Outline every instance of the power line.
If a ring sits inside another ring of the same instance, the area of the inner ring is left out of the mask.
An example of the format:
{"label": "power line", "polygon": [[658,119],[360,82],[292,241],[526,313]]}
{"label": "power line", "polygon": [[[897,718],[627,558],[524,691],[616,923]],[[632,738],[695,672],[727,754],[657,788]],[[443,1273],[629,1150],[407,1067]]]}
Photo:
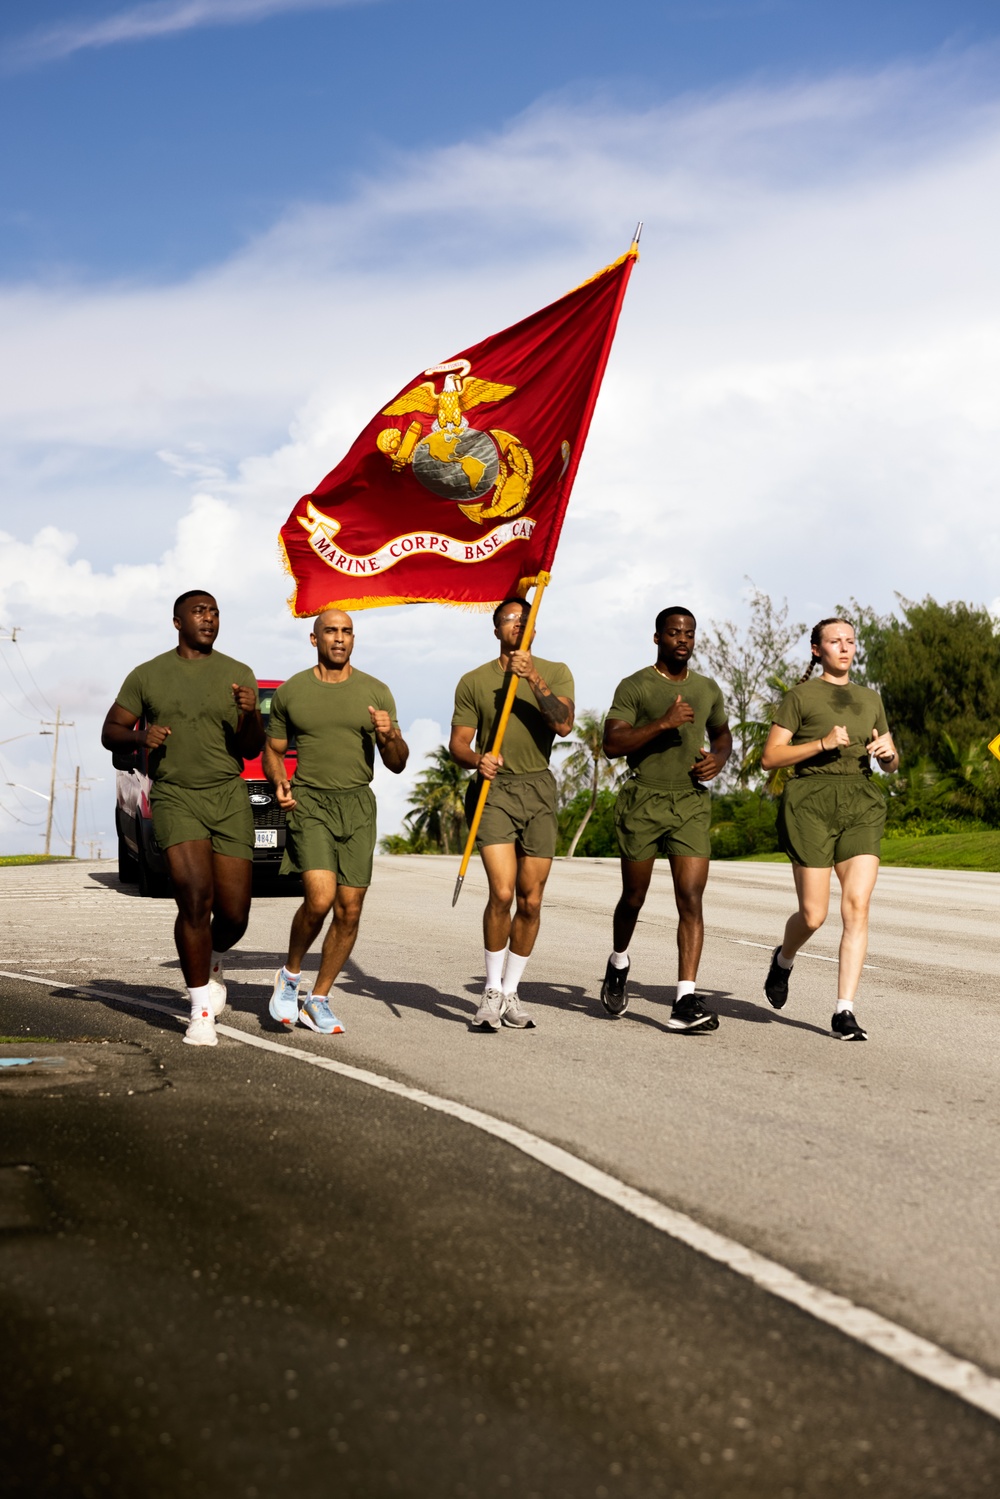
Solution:
{"label": "power line", "polygon": [[[6,765],[2,757],[0,757],[0,769],[3,773],[4,780],[9,784],[13,785],[10,776],[10,769]],[[30,810],[32,804],[24,803],[23,799],[18,793],[21,788],[15,787],[15,799],[22,810]]]}
{"label": "power line", "polygon": [[33,675],[25,657],[21,649],[16,640],[16,632],[12,639],[19,658],[35,689],[48,711],[54,711],[51,704],[45,696]]}
{"label": "power line", "polygon": [[[39,722],[38,717],[26,714],[12,703],[1,691],[0,697],[12,711],[28,721],[35,722]],[[6,655],[2,657],[6,662]]]}
{"label": "power line", "polygon": [[5,815],[21,825],[28,827],[40,827],[42,822],[42,818],[34,822],[18,817],[8,808],[0,804],[0,811]]}
{"label": "power line", "polygon": [[[19,660],[40,699],[45,706],[39,711],[31,701],[30,694],[23,689],[5,652],[1,654],[17,690],[21,693],[23,698],[35,712],[54,711],[38,684],[17,640],[19,627],[14,626],[10,634],[0,635],[0,641],[9,640],[13,645]],[[25,715],[4,697],[4,701],[15,711],[26,717]]]}

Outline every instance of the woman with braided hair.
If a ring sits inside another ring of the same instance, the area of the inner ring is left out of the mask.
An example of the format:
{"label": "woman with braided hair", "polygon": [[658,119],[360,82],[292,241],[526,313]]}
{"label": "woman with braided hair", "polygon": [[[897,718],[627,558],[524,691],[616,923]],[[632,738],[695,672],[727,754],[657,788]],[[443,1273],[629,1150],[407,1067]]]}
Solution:
{"label": "woman with braided hair", "polygon": [[[774,951],[763,989],[772,1008],[781,1009],[787,1000],[789,979],[796,953],[823,924],[828,914],[832,868],[840,881],[843,930],[839,952],[837,1007],[831,1023],[834,1036],[847,1040],[866,1041],[867,1034],[854,1017],[854,1001],[867,950],[869,906],[878,871],[886,803],[871,782],[870,756],[875,758],[883,771],[894,772],[899,762],[878,692],[849,682],[849,673],[856,651],[855,629],[844,619],[820,620],[811,633],[812,661],[800,681],[785,696],[775,714],[761,762],[764,770],[791,768],[780,802],[778,825],[780,847],[791,859],[799,908],[787,921],[782,942]],[[819,678],[811,679],[816,665],[822,668]]]}

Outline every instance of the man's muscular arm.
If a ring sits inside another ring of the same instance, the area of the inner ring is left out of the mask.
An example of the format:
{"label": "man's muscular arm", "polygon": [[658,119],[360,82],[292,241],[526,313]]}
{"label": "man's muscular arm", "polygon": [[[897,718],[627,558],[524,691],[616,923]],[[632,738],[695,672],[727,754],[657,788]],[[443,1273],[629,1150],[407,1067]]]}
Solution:
{"label": "man's muscular arm", "polygon": [[502,755],[480,752],[472,747],[477,730],[473,727],[454,726],[451,731],[449,750],[451,756],[460,766],[478,771],[486,780],[493,780],[504,763]]}
{"label": "man's muscular arm", "polygon": [[158,748],[172,732],[168,726],[151,725],[143,729],[139,728],[135,716],[115,702],[108,712],[102,728],[101,742],[105,748],[113,751],[121,749],[131,750],[141,746],[150,749]]}
{"label": "man's muscular arm", "polygon": [[256,690],[233,682],[232,687],[233,698],[239,714],[235,738],[236,749],[243,758],[253,758],[261,751],[265,738],[264,726],[257,702]]}
{"label": "man's muscular arm", "polygon": [[700,750],[692,767],[694,778],[701,783],[706,783],[714,778],[723,770],[731,755],[733,746],[731,731],[727,723],[708,731],[710,747],[709,751]]}
{"label": "man's muscular arm", "polygon": [[284,755],[288,746],[287,738],[276,738],[268,736],[264,746],[262,760],[265,775],[274,788],[279,806],[286,811],[292,809],[296,804],[284,760]]}
{"label": "man's muscular arm", "polygon": [[624,720],[609,717],[605,722],[603,738],[604,753],[611,760],[637,751],[666,731],[680,727],[683,723],[694,722],[694,710],[679,694],[665,715],[640,726],[630,724]]}
{"label": "man's muscular arm", "polygon": [[552,693],[536,668],[529,651],[513,651],[509,659],[510,670],[516,675],[526,680],[534,695],[543,717],[558,736],[565,737],[572,731],[575,714],[575,705],[571,699],[558,697]]}
{"label": "man's muscular arm", "polygon": [[387,711],[368,705],[368,709],[375,732],[377,748],[384,765],[393,773],[398,774],[404,769],[408,759],[409,749],[398,728],[394,726],[391,717]]}

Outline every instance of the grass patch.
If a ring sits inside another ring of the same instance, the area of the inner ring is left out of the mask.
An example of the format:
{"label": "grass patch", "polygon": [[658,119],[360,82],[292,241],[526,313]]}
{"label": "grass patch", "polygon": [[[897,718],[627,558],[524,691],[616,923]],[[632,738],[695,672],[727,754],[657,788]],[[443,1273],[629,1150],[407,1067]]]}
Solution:
{"label": "grass patch", "polygon": [[1000,872],[1000,831],[991,829],[958,833],[883,839],[881,847],[882,862],[887,865],[910,867]]}
{"label": "grass patch", "polygon": [[[1000,872],[1000,830],[987,830],[908,837],[883,837],[881,845],[881,859],[884,866]],[[785,855],[779,852],[752,856],[743,862],[787,862]]]}
{"label": "grass patch", "polygon": [[75,862],[67,856],[54,856],[24,854],[20,855],[0,856],[0,866],[17,866],[41,864],[49,864],[57,862]]}

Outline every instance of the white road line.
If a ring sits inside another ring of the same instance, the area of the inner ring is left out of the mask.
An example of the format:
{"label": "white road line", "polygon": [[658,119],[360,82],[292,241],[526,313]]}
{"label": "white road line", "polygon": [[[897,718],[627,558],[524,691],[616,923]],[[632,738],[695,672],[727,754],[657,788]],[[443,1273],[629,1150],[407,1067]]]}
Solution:
{"label": "white road line", "polygon": [[[737,945],[744,945],[765,950],[772,953],[775,945],[750,941],[746,939],[725,938],[722,940],[727,940]],[[801,957],[832,963],[839,963],[839,958],[804,951],[800,949],[796,956],[796,961]],[[865,963],[863,968],[877,971],[876,966]]]}
{"label": "white road line", "polygon": [[[499,1139],[663,1233],[708,1257],[906,1369],[994,1418],[1000,1420],[1000,1381],[972,1362],[958,1359],[933,1343],[849,1299],[812,1284],[780,1264],[670,1208],[559,1147],[523,1129],[471,1107],[418,1089],[365,1069],[306,1052],[218,1023],[217,1032],[245,1045],[279,1054],[292,1061],[329,1071],[450,1116]],[[47,978],[0,970],[0,976],[56,989],[71,989],[131,1007],[151,1010],[183,1020],[183,1013],[166,1005],[80,984],[57,983]]]}

